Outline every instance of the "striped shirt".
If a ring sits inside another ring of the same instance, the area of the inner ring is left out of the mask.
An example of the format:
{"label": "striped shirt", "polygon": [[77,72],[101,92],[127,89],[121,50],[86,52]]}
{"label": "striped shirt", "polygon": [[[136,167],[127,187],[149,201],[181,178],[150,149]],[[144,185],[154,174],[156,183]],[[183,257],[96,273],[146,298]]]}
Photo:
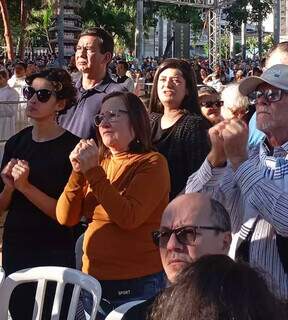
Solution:
{"label": "striped shirt", "polygon": [[288,275],[285,273],[280,260],[276,243],[276,232],[284,237],[288,237],[288,142],[279,147],[274,148],[272,156],[264,140],[261,143],[249,150],[249,156],[248,160],[242,163],[236,171],[233,171],[229,163],[224,168],[212,168],[207,159],[204,162],[200,169],[189,177],[186,187],[186,193],[195,192],[208,192],[216,199],[222,203],[230,214],[233,234],[240,234],[240,238],[245,238],[254,224],[257,217],[255,229],[252,236],[249,255],[250,265],[257,268],[258,270],[262,270],[269,286],[278,297],[288,299]]}

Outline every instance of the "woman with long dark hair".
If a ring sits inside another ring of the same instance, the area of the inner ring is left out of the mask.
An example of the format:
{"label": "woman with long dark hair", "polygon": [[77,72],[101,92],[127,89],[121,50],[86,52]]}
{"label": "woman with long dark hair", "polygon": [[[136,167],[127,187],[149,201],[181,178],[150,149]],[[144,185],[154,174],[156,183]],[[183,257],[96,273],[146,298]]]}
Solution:
{"label": "woman with long dark hair", "polygon": [[184,188],[187,180],[190,175],[200,167],[209,151],[209,145],[207,135],[207,123],[201,113],[198,100],[198,95],[195,74],[187,61],[176,59],[166,59],[159,67],[156,72],[154,79],[149,109],[152,131],[152,142],[159,152],[165,156],[168,162],[171,179],[171,185],[170,200],[177,196]]}
{"label": "woman with long dark hair", "polygon": [[261,274],[248,265],[234,261],[226,255],[208,255],[200,258],[185,269],[178,277],[175,283],[168,288],[158,297],[153,306],[150,320],[173,320],[177,319],[186,320],[273,320],[287,319],[286,308],[275,297],[269,290],[267,285]]}

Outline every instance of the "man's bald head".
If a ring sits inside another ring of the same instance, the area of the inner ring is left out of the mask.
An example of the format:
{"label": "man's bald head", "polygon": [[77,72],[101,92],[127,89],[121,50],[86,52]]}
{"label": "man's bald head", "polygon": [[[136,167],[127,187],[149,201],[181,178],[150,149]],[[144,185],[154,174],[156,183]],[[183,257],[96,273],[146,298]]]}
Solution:
{"label": "man's bald head", "polygon": [[160,252],[163,266],[169,280],[173,282],[178,273],[188,264],[196,260],[200,257],[207,254],[227,254],[231,243],[231,225],[229,215],[223,206],[217,201],[212,199],[208,194],[202,193],[191,193],[177,197],[168,205],[163,214],[161,223],[160,230],[168,233],[172,230],[179,229],[182,237],[193,239],[193,235],[197,235],[194,241],[186,241],[190,244],[184,244],[179,241],[179,233],[173,232],[171,236],[166,237],[165,243],[165,235],[160,245]]}
{"label": "man's bald head", "polygon": [[269,51],[266,56],[265,69],[267,69],[277,64],[287,64],[288,66],[288,41],[286,41],[274,45]]}
{"label": "man's bald head", "polygon": [[223,206],[217,201],[211,198],[210,194],[204,193],[191,193],[177,196],[173,201],[169,203],[164,212],[162,216],[161,226],[168,222],[172,223],[173,222],[185,224],[186,222],[190,222],[192,216],[197,219],[200,223],[201,221],[206,222],[208,221],[224,229],[224,230],[231,231],[231,227],[230,218],[227,212]]}

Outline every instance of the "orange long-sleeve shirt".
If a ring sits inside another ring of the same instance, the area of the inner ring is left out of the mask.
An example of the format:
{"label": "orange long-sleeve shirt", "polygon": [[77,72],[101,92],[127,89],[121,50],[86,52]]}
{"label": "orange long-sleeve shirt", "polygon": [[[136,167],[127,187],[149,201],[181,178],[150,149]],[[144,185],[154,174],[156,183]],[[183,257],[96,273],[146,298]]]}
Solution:
{"label": "orange long-sleeve shirt", "polygon": [[162,268],[158,250],[152,242],[151,232],[159,227],[162,214],[168,202],[170,187],[170,179],[166,159],[156,151],[143,154],[123,153],[104,160],[101,165],[88,171],[85,177],[81,174],[73,172],[63,192],[58,201],[56,212],[58,221],[65,225],[75,225],[83,215],[91,219],[84,238],[83,251],[83,271],[101,280],[119,280],[135,278],[159,272]]}

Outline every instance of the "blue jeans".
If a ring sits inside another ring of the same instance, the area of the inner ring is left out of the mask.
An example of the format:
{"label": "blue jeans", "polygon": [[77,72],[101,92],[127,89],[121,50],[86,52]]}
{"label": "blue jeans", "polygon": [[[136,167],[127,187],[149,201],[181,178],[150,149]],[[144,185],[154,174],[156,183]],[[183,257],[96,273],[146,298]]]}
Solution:
{"label": "blue jeans", "polygon": [[[104,319],[107,314],[122,304],[132,301],[139,300],[146,300],[156,295],[161,289],[165,288],[166,284],[166,280],[164,272],[154,274],[138,278],[125,280],[109,280],[99,281],[101,285],[102,289],[102,298],[100,304],[100,309],[97,314],[97,319],[101,319],[101,314],[103,315],[102,319]],[[85,291],[81,292],[81,299],[85,310],[89,315],[91,312],[93,303],[91,294]]]}

